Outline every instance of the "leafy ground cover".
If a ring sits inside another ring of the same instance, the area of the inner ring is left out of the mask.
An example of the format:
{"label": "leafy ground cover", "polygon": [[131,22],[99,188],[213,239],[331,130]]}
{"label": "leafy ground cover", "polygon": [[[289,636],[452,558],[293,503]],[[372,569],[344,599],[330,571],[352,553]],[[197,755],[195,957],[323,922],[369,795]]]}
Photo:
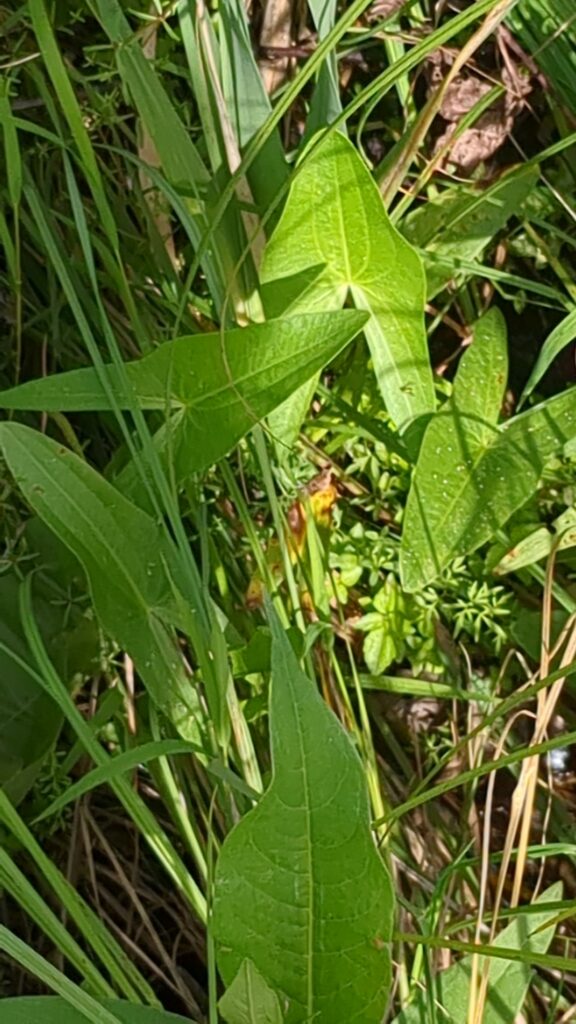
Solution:
{"label": "leafy ground cover", "polygon": [[2,570],[0,574],[0,1005],[1,1024],[168,1024],[179,1021],[237,1024],[510,1024],[570,1021],[574,1013],[576,562],[575,210],[576,24],[566,2],[481,0],[464,4],[269,5],[91,1],[75,4],[31,0],[1,10],[4,48],[0,120]]}

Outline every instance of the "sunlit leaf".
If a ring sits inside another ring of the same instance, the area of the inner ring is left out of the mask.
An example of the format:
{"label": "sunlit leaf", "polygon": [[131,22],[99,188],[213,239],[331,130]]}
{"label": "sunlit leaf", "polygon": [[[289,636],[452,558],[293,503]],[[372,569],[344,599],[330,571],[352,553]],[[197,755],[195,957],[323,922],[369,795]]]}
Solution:
{"label": "sunlit leaf", "polygon": [[474,551],[493,536],[509,518],[535,491],[547,460],[576,434],[576,390],[572,389],[502,424],[497,425],[497,415],[504,393],[507,372],[506,331],[502,314],[495,308],[477,323],[473,342],[462,358],[454,384],[452,396],[429,424],[424,437],[406,508],[401,551],[401,573],[404,587],[412,592],[437,577],[455,557]]}
{"label": "sunlit leaf", "polygon": [[[143,359],[126,364],[124,370],[131,393],[125,387],[123,377],[113,365],[108,368],[110,383],[122,408],[130,408],[135,401],[144,409],[157,409],[174,413],[169,427],[160,435],[170,450],[178,480],[208,467],[226,454],[243,435],[313,374],[329,362],[360,330],[368,318],[365,313],[347,310],[336,313],[303,314],[225,332],[182,337],[162,345]],[[52,411],[108,410],[110,404],[94,369],[88,368],[50,376],[0,393],[0,408]]]}
{"label": "sunlit leaf", "polygon": [[[332,133],[319,143],[317,135],[296,171],[286,207],[266,249],[261,272],[265,305],[276,315],[285,310],[288,299],[291,311],[339,309],[350,296],[355,306],[370,313],[365,331],[378,384],[388,411],[400,430],[404,430],[412,421],[433,411],[435,399],[424,324],[425,280],[419,256],[391,224],[375,182],[354,146],[340,133]],[[294,281],[300,287],[294,299]]]}

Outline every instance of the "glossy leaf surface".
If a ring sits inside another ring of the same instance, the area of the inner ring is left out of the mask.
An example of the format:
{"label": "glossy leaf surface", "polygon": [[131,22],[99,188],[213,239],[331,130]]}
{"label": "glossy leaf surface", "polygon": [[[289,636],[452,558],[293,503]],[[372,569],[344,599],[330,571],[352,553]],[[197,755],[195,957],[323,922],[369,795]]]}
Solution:
{"label": "glossy leaf surface", "polygon": [[324,141],[315,137],[302,165],[296,170],[286,207],[267,247],[261,271],[265,303],[275,316],[289,307],[292,311],[340,309],[349,295],[356,306],[370,313],[365,331],[379,387],[389,413],[400,430],[413,420],[434,410],[435,399],[424,324],[425,278],[419,256],[392,225],[370,172],[351,143],[339,133],[331,133]]}
{"label": "glossy leaf surface", "polygon": [[[130,391],[115,368],[108,368],[110,382],[122,408],[128,408],[136,402],[144,409],[158,409],[174,413],[164,439],[169,444],[178,479],[208,467],[226,454],[245,433],[337,354],[361,329],[367,318],[365,313],[348,310],[330,314],[322,313],[295,316],[226,332],[182,337],[162,345],[148,356],[124,366]],[[95,370],[88,368],[55,375],[0,393],[0,408],[50,411],[85,411],[110,409],[109,403]]]}
{"label": "glossy leaf surface", "polygon": [[495,308],[478,322],[472,344],[462,358],[454,384],[452,396],[429,424],[424,437],[407,504],[401,550],[401,569],[403,586],[413,592],[438,576],[454,558],[472,552],[486,542],[535,491],[546,461],[576,434],[576,392],[574,388],[498,426],[497,420],[506,385],[507,369],[506,329],[502,315]]}

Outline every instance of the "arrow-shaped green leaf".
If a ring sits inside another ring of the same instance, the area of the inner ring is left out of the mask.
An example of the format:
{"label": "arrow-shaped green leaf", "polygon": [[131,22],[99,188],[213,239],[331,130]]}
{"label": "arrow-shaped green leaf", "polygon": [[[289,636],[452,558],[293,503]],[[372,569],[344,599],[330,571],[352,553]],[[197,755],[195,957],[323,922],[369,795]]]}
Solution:
{"label": "arrow-shaped green leaf", "polygon": [[219,1008],[222,1018],[229,1024],[282,1024],[283,1018],[278,997],[255,967],[251,960],[245,959],[242,964],[238,973],[220,1001]]}
{"label": "arrow-shaped green leaf", "polygon": [[[425,279],[419,256],[391,224],[374,179],[353,145],[341,133],[331,133],[324,141],[313,140],[314,147],[296,173],[285,209],[265,251],[261,272],[265,305],[277,315],[289,307],[292,311],[340,309],[350,294],[355,306],[370,313],[365,332],[381,394],[396,425],[402,430],[415,418],[431,413],[436,405],[424,325]],[[295,300],[293,283],[296,279],[300,288]]]}
{"label": "arrow-shaped green leaf", "polygon": [[247,953],[268,985],[287,999],[286,1024],[379,1024],[384,1013],[390,985],[390,944],[393,913],[393,893],[389,875],[371,837],[368,795],[361,763],[348,736],[301,668],[278,622],[274,620],[270,709],[273,764],[272,783],[257,807],[236,826],[224,843],[217,866],[215,885],[214,924],[219,969],[226,984],[231,984]]}
{"label": "arrow-shaped green leaf", "polygon": [[[126,364],[121,375],[113,365],[107,368],[110,382],[123,409],[137,404],[146,409],[170,410],[175,413],[167,433],[178,479],[208,467],[226,454],[245,433],[337,354],[359,331],[367,320],[367,314],[351,310],[334,313],[304,314],[224,332],[182,337],[162,345],[143,359]],[[43,378],[0,393],[0,408],[50,411],[108,410],[110,406],[95,369],[87,368]]]}

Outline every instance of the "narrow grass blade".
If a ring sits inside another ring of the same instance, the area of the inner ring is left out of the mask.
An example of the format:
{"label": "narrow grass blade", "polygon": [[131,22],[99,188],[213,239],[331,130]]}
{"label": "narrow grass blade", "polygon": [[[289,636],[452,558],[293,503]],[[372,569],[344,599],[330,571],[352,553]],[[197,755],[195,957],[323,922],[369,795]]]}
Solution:
{"label": "narrow grass blade", "polygon": [[545,341],[539,352],[538,357],[520,399],[520,405],[524,402],[534,390],[558,354],[576,339],[576,308],[555,327]]}
{"label": "narrow grass blade", "polygon": [[43,957],[5,927],[0,924],[0,949],[22,966],[26,970],[45,984],[48,988],[62,996],[77,1012],[80,1018],[88,1020],[96,1024],[123,1024],[117,1016],[67,978]]}

